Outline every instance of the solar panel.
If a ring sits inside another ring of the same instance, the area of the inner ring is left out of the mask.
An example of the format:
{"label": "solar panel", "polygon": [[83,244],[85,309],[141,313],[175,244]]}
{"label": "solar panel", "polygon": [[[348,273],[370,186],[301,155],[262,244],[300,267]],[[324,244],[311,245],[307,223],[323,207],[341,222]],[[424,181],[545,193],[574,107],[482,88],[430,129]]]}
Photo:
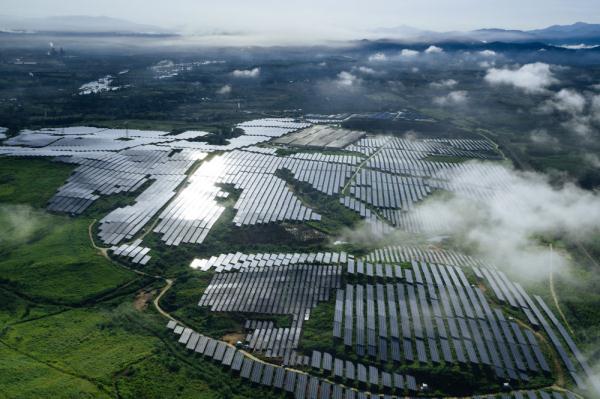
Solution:
{"label": "solar panel", "polygon": [[209,338],[207,343],[206,348],[204,352],[204,356],[211,358],[212,358],[215,352],[218,341],[215,340],[211,338]]}
{"label": "solar panel", "polygon": [[416,382],[415,377],[414,377],[410,375],[406,375],[405,377],[406,385],[409,391],[417,392],[417,386]]}
{"label": "solar panel", "polygon": [[204,336],[200,336],[200,337],[197,344],[195,348],[195,352],[198,353],[203,354],[206,348],[207,342],[208,344],[208,337]]}
{"label": "solar panel", "polygon": [[418,339],[414,342],[416,342],[417,353],[419,361],[419,362],[423,363],[427,363],[428,362],[428,358],[426,352],[425,346],[423,341],[419,339]]}
{"label": "solar panel", "polygon": [[354,363],[350,362],[351,361],[346,360],[345,365],[345,371],[346,379],[350,381],[351,381],[355,380],[356,376],[355,375],[355,368]]}
{"label": "solar panel", "polygon": [[401,391],[404,390],[404,376],[400,374],[396,373],[394,373],[393,376],[394,386],[397,390]]}
{"label": "solar panel", "polygon": [[334,361],[334,366],[333,371],[334,377],[338,378],[342,378],[344,375],[344,363],[342,359],[335,358]]}
{"label": "solar panel", "polygon": [[341,386],[337,385],[333,385],[332,394],[332,399],[344,399],[344,390]]}
{"label": "solar panel", "polygon": [[331,384],[325,381],[324,380],[321,384],[320,389],[319,399],[330,399],[331,397]]}
{"label": "solar panel", "polygon": [[322,368],[327,371],[331,371],[332,369],[332,355],[328,353],[323,353],[323,358],[322,356],[323,363]]}
{"label": "solar panel", "polygon": [[389,389],[393,388],[392,377],[392,376],[390,373],[386,372],[382,372],[381,374],[382,384],[384,388],[388,388]]}
{"label": "solar panel", "polygon": [[198,341],[200,337],[200,334],[193,332],[190,337],[186,345],[186,349],[190,350],[194,350]]}
{"label": "solar panel", "polygon": [[221,341],[220,340],[214,352],[213,360],[221,362],[224,356],[225,352],[225,351],[228,347],[226,343]]}
{"label": "solar panel", "polygon": [[280,389],[283,387],[284,379],[286,372],[285,374],[285,369],[281,367],[275,367],[275,372],[273,382],[273,387]]}
{"label": "solar panel", "polygon": [[179,338],[178,342],[185,345],[188,341],[193,331],[192,329],[186,327],[181,334],[180,338]]}
{"label": "solar panel", "polygon": [[239,371],[241,368],[244,360],[244,356],[242,352],[237,351],[234,356],[232,363],[231,368],[234,371]]}
{"label": "solar panel", "polygon": [[359,363],[356,365],[357,375],[357,380],[362,383],[367,383],[367,369],[364,364]]}
{"label": "solar panel", "polygon": [[251,381],[256,384],[259,384],[261,381],[262,373],[264,366],[264,364],[260,362],[254,362],[251,375]]}
{"label": "solar panel", "polygon": [[369,366],[369,383],[374,386],[378,386],[379,384],[379,375],[378,370],[377,368],[373,366]]}
{"label": "solar panel", "polygon": [[251,359],[247,358],[244,358],[241,369],[240,374],[241,378],[248,379],[250,376],[253,366],[255,362]]}
{"label": "solar panel", "polygon": [[321,367],[322,357],[321,352],[313,350],[312,352],[311,359],[311,367],[316,369],[320,369]]}
{"label": "solar panel", "polygon": [[284,390],[288,392],[294,392],[295,387],[296,383],[296,380],[298,373],[294,371],[288,370],[287,370],[285,374],[285,381]]}
{"label": "solar panel", "polygon": [[[302,399],[306,398],[306,392],[307,382],[308,378],[306,374],[299,374],[297,378],[296,386],[294,396],[298,399]],[[309,398],[314,399],[316,399],[316,395],[314,396],[309,396]],[[311,377],[311,379],[313,378],[315,377]]]}
{"label": "solar panel", "polygon": [[233,361],[236,350],[234,347],[227,347],[226,351],[223,357],[222,364],[226,366],[231,366],[231,365]]}

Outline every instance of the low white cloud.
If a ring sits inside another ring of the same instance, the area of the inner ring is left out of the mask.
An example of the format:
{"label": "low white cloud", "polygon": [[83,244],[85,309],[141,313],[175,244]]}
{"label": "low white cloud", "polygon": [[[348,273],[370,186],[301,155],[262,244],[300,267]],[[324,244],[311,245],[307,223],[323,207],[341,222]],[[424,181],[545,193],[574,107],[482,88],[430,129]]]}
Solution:
{"label": "low white cloud", "polygon": [[567,130],[578,135],[579,136],[588,140],[595,131],[594,127],[591,124],[591,118],[586,115],[576,115],[567,121],[562,123],[562,126]]}
{"label": "low white cloud", "polygon": [[378,74],[378,72],[371,68],[363,66],[361,66],[357,68],[358,71],[364,74],[370,75],[374,75]]}
{"label": "low white cloud", "polygon": [[357,76],[351,73],[346,71],[341,71],[337,76],[336,83],[338,86],[345,87],[353,87],[361,83],[361,79],[357,77]]}
{"label": "low white cloud", "polygon": [[[552,251],[540,240],[560,237],[588,242],[600,231],[600,193],[584,190],[568,182],[559,187],[552,185],[548,176],[530,172],[521,172],[505,166],[473,161],[452,173],[446,174],[450,187],[462,187],[459,193],[434,196],[417,205],[415,211],[424,234],[422,238],[397,230],[383,234],[375,232],[367,223],[352,231],[345,230],[340,232],[340,239],[358,245],[388,245],[395,244],[412,245],[420,243],[438,241],[444,237],[467,252],[502,269],[509,270],[520,276],[520,281],[538,281],[550,272],[550,261],[553,271],[564,272],[569,259],[559,251]],[[491,193],[484,197],[478,198],[468,194],[479,191]]]}
{"label": "low white cloud", "polygon": [[545,92],[548,87],[558,82],[553,73],[549,64],[538,62],[530,64],[527,64],[515,69],[507,68],[494,68],[488,69],[485,78],[488,83],[494,85],[509,85],[522,90],[528,93],[538,93]]}
{"label": "low white cloud", "polygon": [[2,204],[0,207],[0,225],[2,225],[2,229],[0,229],[0,246],[4,246],[7,248],[11,245],[22,244],[33,238],[51,223],[50,216],[46,213],[26,205],[18,205]]}
{"label": "low white cloud", "polygon": [[368,61],[373,62],[381,62],[386,61],[388,60],[388,56],[387,58],[386,54],[379,52],[380,53],[376,53],[368,57]]}
{"label": "low white cloud", "polygon": [[497,53],[496,52],[492,50],[487,49],[485,50],[479,51],[479,53],[481,56],[488,57],[493,57],[497,55]]}
{"label": "low white cloud", "polygon": [[552,112],[569,118],[562,123],[563,128],[572,133],[574,133],[583,138],[588,139],[597,132],[600,125],[600,95],[590,95],[590,93],[583,94],[572,89],[561,89],[539,107],[541,112],[551,114]]}
{"label": "low white cloud", "polygon": [[249,70],[235,70],[231,73],[234,77],[245,78],[257,78],[260,74],[260,68],[257,67]]}
{"label": "low white cloud", "polygon": [[585,155],[584,153],[583,159],[594,168],[599,168],[600,170],[600,156],[597,154],[590,153],[586,153]]}
{"label": "low white cloud", "polygon": [[221,95],[225,95],[231,93],[232,89],[232,86],[228,84],[226,84],[217,90],[217,94]]}
{"label": "low white cloud", "polygon": [[562,48],[574,50],[590,49],[594,49],[595,48],[600,47],[600,45],[590,45],[582,43],[578,44],[570,45],[562,45],[556,46]]}
{"label": "low white cloud", "polygon": [[600,124],[600,95],[594,95],[591,100],[590,109],[591,118],[598,124]]}
{"label": "low white cloud", "polygon": [[400,56],[409,58],[417,56],[419,53],[419,52],[414,50],[408,49],[404,49],[400,52]]}
{"label": "low white cloud", "polygon": [[[584,241],[600,230],[600,195],[580,188],[569,182],[559,188],[551,185],[547,176],[529,172],[521,172],[501,166],[483,165],[490,173],[479,173],[476,168],[467,168],[451,176],[451,185],[459,185],[476,189],[486,188],[496,191],[484,200],[471,199],[462,195],[434,198],[419,205],[417,209],[424,222],[423,226],[437,226],[430,234],[446,234],[454,237],[485,259],[499,266],[514,269],[522,275],[539,278],[540,274],[548,271],[550,255],[548,247],[539,243],[539,238],[561,236]],[[554,258],[554,267],[558,268],[568,262],[556,252]]]}
{"label": "low white cloud", "polygon": [[444,96],[435,97],[433,101],[435,104],[443,106],[450,105],[460,105],[466,103],[468,99],[468,95],[467,91],[460,90],[458,91],[453,91]]}
{"label": "low white cloud", "polygon": [[549,111],[555,110],[561,112],[565,112],[574,115],[582,113],[586,105],[586,100],[584,96],[574,90],[568,89],[562,89],[551,98],[552,99],[547,100],[543,107]]}
{"label": "low white cloud", "polygon": [[430,83],[430,86],[434,88],[451,88],[457,85],[458,83],[456,80],[452,79],[445,79],[447,80],[442,80],[435,82]]}
{"label": "low white cloud", "polygon": [[537,129],[532,131],[529,135],[530,140],[534,143],[538,144],[542,144],[553,145],[558,143],[558,139],[557,138],[550,135],[547,130],[543,129]]}
{"label": "low white cloud", "polygon": [[442,53],[444,50],[441,48],[434,45],[430,45],[425,51],[425,53],[429,54]]}

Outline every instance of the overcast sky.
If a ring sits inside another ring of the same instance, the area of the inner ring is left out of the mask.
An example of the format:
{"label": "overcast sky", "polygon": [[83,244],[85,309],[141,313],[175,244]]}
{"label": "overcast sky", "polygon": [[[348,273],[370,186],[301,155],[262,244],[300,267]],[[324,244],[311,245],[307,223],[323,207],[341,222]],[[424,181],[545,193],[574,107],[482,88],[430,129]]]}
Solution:
{"label": "overcast sky", "polygon": [[219,29],[226,31],[275,31],[288,30],[296,32],[346,32],[356,30],[361,31],[381,27],[392,27],[403,25],[439,31],[472,29],[486,27],[495,27],[521,29],[539,28],[554,24],[568,24],[578,21],[600,23],[599,0],[434,0],[306,0],[293,2],[282,0],[78,0],[2,0],[0,14],[24,17],[41,17],[54,15],[84,15],[117,17],[140,23],[191,32]]}

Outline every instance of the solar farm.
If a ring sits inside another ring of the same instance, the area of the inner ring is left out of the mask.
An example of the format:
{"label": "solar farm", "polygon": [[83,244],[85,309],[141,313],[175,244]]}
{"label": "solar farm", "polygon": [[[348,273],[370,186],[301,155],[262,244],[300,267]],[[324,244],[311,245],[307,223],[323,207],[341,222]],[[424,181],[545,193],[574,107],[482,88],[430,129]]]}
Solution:
{"label": "solar farm", "polygon": [[[90,237],[106,249],[106,256],[126,267],[151,276],[170,265],[161,264],[163,255],[183,249],[195,255],[185,259],[186,273],[206,278],[206,285],[195,290],[195,307],[187,312],[235,317],[241,325],[235,339],[210,334],[199,324],[166,313],[168,339],[179,344],[176,349],[191,362],[209,362],[250,387],[261,387],[293,398],[330,399],[456,396],[457,385],[468,385],[460,396],[476,398],[578,398],[574,391],[600,393],[587,359],[578,348],[568,328],[542,297],[530,293],[495,265],[452,248],[401,243],[361,252],[329,244],[309,250],[230,248],[228,252],[207,254],[200,251],[223,224],[232,232],[267,226],[298,226],[319,230],[331,216],[317,203],[309,201],[299,186],[343,209],[373,233],[383,235],[399,232],[416,236],[435,230],[437,222],[422,217],[418,205],[442,192],[482,201],[510,192],[509,178],[498,161],[504,160],[495,143],[483,138],[410,138],[374,134],[338,127],[339,123],[350,118],[403,119],[400,113],[309,115],[303,118],[264,118],[238,123],[243,133],[220,146],[203,141],[209,132],[191,130],[178,133],[80,126],[27,130],[7,139],[0,128],[0,156],[44,159],[74,165],[75,169],[46,205],[47,212],[79,218],[103,198],[131,194],[132,202],[107,211],[90,230]],[[157,80],[178,72],[169,70],[156,68]],[[481,176],[481,183],[460,176]],[[555,383],[559,374],[565,381],[560,385]],[[232,211],[232,220],[223,220]]]}

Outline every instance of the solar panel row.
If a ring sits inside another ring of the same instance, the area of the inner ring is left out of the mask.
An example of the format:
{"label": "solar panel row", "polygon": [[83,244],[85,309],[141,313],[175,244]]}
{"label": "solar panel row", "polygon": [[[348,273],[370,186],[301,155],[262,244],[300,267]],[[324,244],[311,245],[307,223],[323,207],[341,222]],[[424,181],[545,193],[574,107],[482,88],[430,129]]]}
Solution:
{"label": "solar panel row", "polygon": [[328,299],[332,288],[339,288],[341,281],[341,266],[329,265],[315,266],[317,265],[296,264],[278,268],[257,266],[242,269],[238,272],[220,273],[214,275],[211,282],[200,299],[199,306],[209,306],[213,312],[240,312],[247,313],[293,315],[291,327],[274,328],[272,322],[257,324],[247,339],[251,348],[270,357],[289,357],[292,351],[298,344],[303,321],[309,318],[310,310],[320,302]]}
{"label": "solar panel row", "polygon": [[213,268],[218,272],[237,270],[259,266],[285,266],[297,264],[331,264],[346,263],[349,259],[353,259],[353,256],[343,252],[292,253],[256,253],[246,254],[241,252],[222,254],[206,259],[194,259],[190,265],[193,268],[207,271]]}
{"label": "solar panel row", "polygon": [[[398,274],[377,264],[363,263],[359,258],[348,267],[356,274],[363,274],[374,279],[392,275],[397,283],[356,285],[348,284],[344,290],[344,296],[349,299],[356,291],[356,300],[352,308],[352,298],[346,306],[341,328],[344,332],[344,343],[348,348],[354,345],[358,355],[366,354],[385,362],[389,358],[396,362],[412,362],[429,363],[454,362],[492,367],[500,378],[529,379],[528,372],[548,372],[546,360],[540,352],[536,353],[536,344],[525,341],[523,331],[516,323],[510,324],[501,311],[492,309],[480,289],[471,285],[460,268],[413,261],[410,269],[403,269],[400,279],[394,278]],[[366,304],[366,323],[363,310]],[[366,302],[361,296],[366,291]],[[375,307],[375,290],[377,295]]]}

